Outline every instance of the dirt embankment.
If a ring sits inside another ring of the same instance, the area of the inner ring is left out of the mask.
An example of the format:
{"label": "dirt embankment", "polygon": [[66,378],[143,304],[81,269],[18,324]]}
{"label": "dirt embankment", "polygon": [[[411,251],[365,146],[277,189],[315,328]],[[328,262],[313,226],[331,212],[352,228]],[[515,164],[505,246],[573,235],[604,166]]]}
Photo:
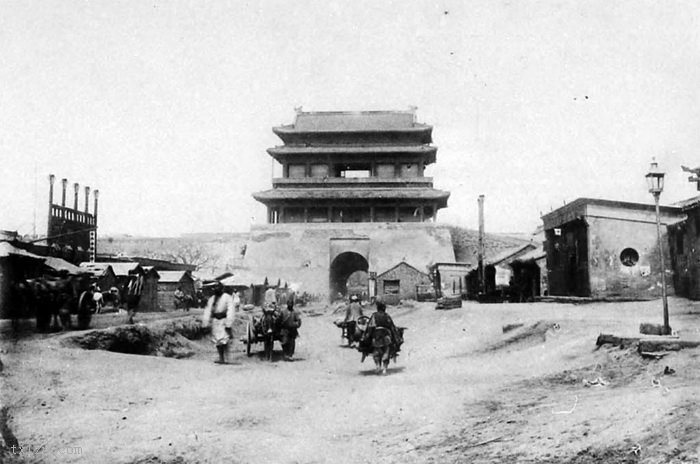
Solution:
{"label": "dirt embankment", "polygon": [[62,345],[68,347],[78,347],[83,349],[92,350],[96,349],[129,354],[161,356],[179,358],[191,357],[195,353],[196,348],[192,341],[202,339],[206,333],[197,317],[190,317],[179,319],[153,323],[146,325],[142,324],[122,326],[111,328],[84,332],[64,337],[61,341]]}

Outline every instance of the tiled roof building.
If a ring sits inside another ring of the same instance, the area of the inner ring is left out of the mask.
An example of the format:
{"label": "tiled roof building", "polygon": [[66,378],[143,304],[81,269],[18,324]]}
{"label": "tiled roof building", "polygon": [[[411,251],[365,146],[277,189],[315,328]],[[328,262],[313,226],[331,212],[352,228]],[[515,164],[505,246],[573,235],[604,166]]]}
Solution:
{"label": "tiled roof building", "polygon": [[[415,110],[403,111],[333,112],[297,112],[294,123],[273,128],[284,144],[266,151],[281,165],[282,177],[272,179],[272,189],[254,194],[254,198],[267,206],[267,224],[252,226],[244,263],[247,268],[274,281],[280,278],[306,293],[331,300],[348,297],[351,292],[375,296],[377,275],[402,263],[420,272],[433,262],[455,261],[449,229],[435,223],[438,210],[447,206],[448,193],[434,188],[432,178],[425,176],[425,168],[436,161],[437,148],[432,145],[432,126],[416,122]],[[405,285],[395,278],[390,284]]]}
{"label": "tiled roof building", "polygon": [[254,198],[268,207],[268,223],[377,222],[421,222],[434,220],[440,208],[446,207],[449,193],[433,188],[433,178],[423,176],[426,166],[435,162],[437,149],[432,143],[432,126],[416,122],[415,111],[332,112],[298,112],[294,124],[272,128],[285,145],[268,149],[268,153],[282,165],[283,177],[273,179],[273,189],[253,194]]}

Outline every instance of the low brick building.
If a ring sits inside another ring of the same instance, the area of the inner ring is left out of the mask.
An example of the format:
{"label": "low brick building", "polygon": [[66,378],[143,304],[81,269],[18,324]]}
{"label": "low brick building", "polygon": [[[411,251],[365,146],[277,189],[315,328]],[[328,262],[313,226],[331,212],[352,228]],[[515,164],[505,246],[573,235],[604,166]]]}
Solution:
{"label": "low brick building", "polygon": [[164,310],[168,310],[175,309],[175,292],[179,287],[185,295],[194,298],[195,294],[194,281],[189,271],[158,271],[159,277],[157,283],[157,300],[159,309]]}
{"label": "low brick building", "polygon": [[679,203],[678,205],[686,215],[686,219],[668,227],[670,253],[671,257],[671,266],[673,270],[673,284],[677,295],[696,300],[700,300],[700,196]]}
{"label": "low brick building", "polygon": [[459,295],[463,297],[467,295],[468,281],[467,277],[474,266],[467,263],[437,263],[432,267],[433,279],[434,285],[437,291],[437,297],[448,296],[454,296]]}
{"label": "low brick building", "polygon": [[98,286],[101,292],[108,292],[113,288],[117,288],[119,291],[119,283],[116,275],[111,265],[107,263],[81,263],[80,267],[90,274],[94,283]]}
{"label": "low brick building", "polygon": [[430,278],[427,273],[422,272],[404,261],[395,266],[377,276],[377,296],[383,299],[387,304],[398,304],[399,300],[413,299],[417,299],[417,287],[431,284]]}
{"label": "low brick building", "polygon": [[533,249],[512,261],[510,265],[513,271],[513,279],[511,285],[511,301],[516,302],[522,302],[531,301],[540,296],[548,295],[548,288],[546,262],[546,253],[541,249]]}
{"label": "low brick building", "polygon": [[[661,296],[661,273],[666,272],[670,277],[670,263],[666,227],[683,220],[685,215],[679,206],[662,206],[660,210],[666,269],[661,270],[656,224],[655,206],[651,205],[598,199],[580,198],[543,216],[545,235],[545,246],[549,291],[550,295],[601,298],[620,298],[643,299]],[[668,285],[669,294],[674,290]]]}

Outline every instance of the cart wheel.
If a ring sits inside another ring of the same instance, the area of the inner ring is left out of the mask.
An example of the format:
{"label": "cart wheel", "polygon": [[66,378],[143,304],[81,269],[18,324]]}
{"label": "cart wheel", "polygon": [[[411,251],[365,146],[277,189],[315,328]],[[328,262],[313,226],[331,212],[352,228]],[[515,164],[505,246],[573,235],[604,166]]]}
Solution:
{"label": "cart wheel", "polygon": [[251,355],[251,344],[253,343],[251,330],[250,323],[248,323],[247,326],[247,332],[246,349],[246,353],[249,358]]}

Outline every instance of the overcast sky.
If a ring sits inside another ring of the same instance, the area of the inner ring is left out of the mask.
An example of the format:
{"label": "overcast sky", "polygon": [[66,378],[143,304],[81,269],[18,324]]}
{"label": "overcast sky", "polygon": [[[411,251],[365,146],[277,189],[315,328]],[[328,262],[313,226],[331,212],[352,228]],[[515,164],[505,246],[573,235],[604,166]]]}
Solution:
{"label": "overcast sky", "polygon": [[239,232],[266,220],[265,210],[250,194],[271,188],[272,162],[265,149],[280,144],[270,127],[293,122],[297,105],[309,111],[406,109],[417,105],[419,121],[432,125],[438,163],[428,168],[437,188],[452,192],[439,220],[477,228],[477,196],[486,195],[486,230],[493,232],[531,231],[541,222],[539,214],[583,196],[651,203],[643,178],[654,155],[668,175],[662,203],[677,201],[698,194],[679,165],[700,166],[700,2],[694,1],[376,1],[243,1],[0,1],[0,229],[46,234],[48,174],[100,189],[99,233],[172,236],[192,232]]}

